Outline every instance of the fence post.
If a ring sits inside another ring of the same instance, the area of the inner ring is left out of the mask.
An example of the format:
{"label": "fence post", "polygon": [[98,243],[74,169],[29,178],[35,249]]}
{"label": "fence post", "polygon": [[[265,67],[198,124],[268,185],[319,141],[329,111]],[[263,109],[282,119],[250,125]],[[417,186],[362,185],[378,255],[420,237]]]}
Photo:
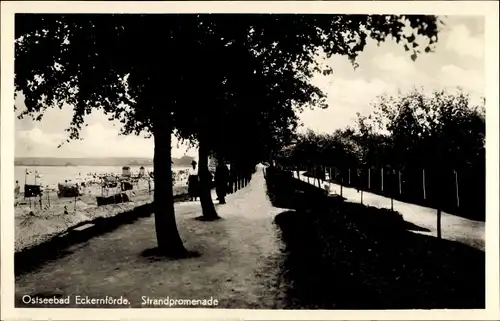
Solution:
{"label": "fence post", "polygon": [[382,165],[381,172],[381,190],[383,193],[384,189],[384,168]]}
{"label": "fence post", "polygon": [[340,196],[343,197],[343,177],[341,177],[340,186]]}
{"label": "fence post", "polygon": [[25,191],[26,193],[27,176],[28,175],[27,173],[27,168],[25,171],[24,189],[24,194],[23,192],[24,199],[26,199],[26,195]]}
{"label": "fence post", "polygon": [[361,189],[360,192],[361,205],[363,205],[363,189]]}
{"label": "fence post", "polygon": [[456,170],[454,170],[455,178],[456,192],[457,204],[457,208],[459,208],[460,207],[459,194],[458,177],[458,174]]}
{"label": "fence post", "polygon": [[401,196],[402,192],[401,177],[401,173],[399,169],[398,170],[398,181],[399,193]]}
{"label": "fence post", "polygon": [[368,189],[372,188],[371,187],[371,170],[372,169],[368,168]]}
{"label": "fence post", "polygon": [[[334,178],[332,176],[332,169],[333,168],[329,167],[329,181],[332,182],[334,181]],[[336,175],[336,167],[335,169],[335,177]]]}
{"label": "fence post", "polygon": [[310,183],[310,176],[311,174],[309,170],[309,166],[306,166],[307,182],[309,185]]}
{"label": "fence post", "polygon": [[350,186],[351,182],[351,170],[349,167],[348,172],[348,183]]}
{"label": "fence post", "polygon": [[423,195],[425,201],[426,199],[426,189],[425,174],[425,169],[422,169],[422,177],[423,191]]}
{"label": "fence post", "polygon": [[442,208],[438,207],[437,212],[437,235],[438,239],[440,239],[442,238],[441,227],[441,209]]}
{"label": "fence post", "polygon": [[322,174],[320,173],[322,169],[322,165],[319,165],[319,169],[317,166],[316,169],[317,177],[318,187],[322,188],[321,187],[321,180]]}

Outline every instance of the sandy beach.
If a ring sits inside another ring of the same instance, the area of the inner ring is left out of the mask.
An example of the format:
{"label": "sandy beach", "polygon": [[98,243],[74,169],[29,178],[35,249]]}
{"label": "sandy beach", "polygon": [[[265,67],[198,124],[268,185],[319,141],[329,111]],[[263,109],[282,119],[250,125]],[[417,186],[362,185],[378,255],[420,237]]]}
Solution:
{"label": "sandy beach", "polygon": [[[32,247],[36,246],[64,233],[70,229],[86,222],[89,222],[97,218],[105,218],[115,216],[121,213],[130,211],[139,206],[149,203],[153,201],[153,191],[149,192],[148,188],[142,185],[138,185],[132,190],[124,192],[129,196],[129,202],[101,206],[97,207],[96,196],[101,195],[99,187],[95,186],[87,187],[83,195],[76,198],[58,198],[55,192],[47,193],[40,198],[32,198],[31,201],[20,196],[16,201],[15,210],[15,252],[19,252]],[[187,193],[187,186],[183,185],[174,186],[174,195],[181,195]]]}

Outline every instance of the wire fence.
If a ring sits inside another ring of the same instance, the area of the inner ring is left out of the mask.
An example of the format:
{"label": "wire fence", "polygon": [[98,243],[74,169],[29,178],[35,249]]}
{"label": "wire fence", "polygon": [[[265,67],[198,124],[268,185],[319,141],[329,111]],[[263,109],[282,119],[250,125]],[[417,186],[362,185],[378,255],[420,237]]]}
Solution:
{"label": "wire fence", "polygon": [[386,197],[391,199],[438,209],[454,214],[458,214],[472,219],[485,220],[485,176],[484,169],[464,169],[460,170],[452,169],[413,168],[409,169],[398,169],[387,167],[363,167],[343,168],[332,166],[317,165],[292,168],[281,168],[297,173],[294,175],[304,175],[304,180],[323,188],[322,183],[329,182],[340,185],[340,193],[343,187],[354,188],[361,192],[368,192]]}

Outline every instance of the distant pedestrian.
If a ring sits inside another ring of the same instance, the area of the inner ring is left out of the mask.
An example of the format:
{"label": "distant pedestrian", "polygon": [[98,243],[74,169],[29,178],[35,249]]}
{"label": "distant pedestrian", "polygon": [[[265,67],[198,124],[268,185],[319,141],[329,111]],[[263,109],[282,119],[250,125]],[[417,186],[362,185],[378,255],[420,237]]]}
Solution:
{"label": "distant pedestrian", "polygon": [[20,194],[20,186],[18,181],[16,180],[15,184],[15,188],[14,193],[15,193],[15,197],[18,197]]}
{"label": "distant pedestrian", "polygon": [[199,179],[197,166],[197,162],[194,160],[191,162],[192,168],[189,169],[188,184],[188,193],[191,201],[192,201],[196,200],[199,195]]}
{"label": "distant pedestrian", "polygon": [[224,163],[225,162],[220,161],[217,165],[215,173],[215,182],[217,198],[218,198],[220,204],[224,204],[226,203],[225,198],[227,191],[229,176],[229,171],[227,167]]}

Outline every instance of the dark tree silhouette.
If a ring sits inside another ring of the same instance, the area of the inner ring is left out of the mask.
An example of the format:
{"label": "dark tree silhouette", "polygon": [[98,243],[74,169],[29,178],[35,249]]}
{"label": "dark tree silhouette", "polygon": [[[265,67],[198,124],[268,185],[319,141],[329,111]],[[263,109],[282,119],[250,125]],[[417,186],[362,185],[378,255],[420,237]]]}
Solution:
{"label": "dark tree silhouette", "polygon": [[[177,14],[164,15],[98,14],[17,14],[15,20],[15,93],[23,92],[26,107],[19,116],[29,115],[40,121],[46,108],[62,108],[64,103],[73,106],[74,114],[68,129],[68,141],[80,138],[79,132],[84,125],[85,116],[101,108],[110,118],[122,122],[122,134],[138,134],[145,132],[154,138],[155,195],[154,200],[156,231],[159,249],[168,255],[183,256],[186,252],[176,227],[172,196],[171,159],[171,134],[177,129],[180,136],[199,141],[202,159],[210,148],[212,133],[218,128],[204,119],[211,119],[209,115],[238,108],[235,104],[245,99],[245,88],[236,84],[250,76],[239,62],[248,60],[248,55],[255,58],[262,76],[272,80],[266,82],[271,93],[278,93],[279,99],[271,99],[270,104],[280,102],[275,115],[282,113],[288,120],[281,123],[276,116],[268,117],[261,113],[265,121],[253,129],[268,130],[272,125],[283,126],[294,120],[294,111],[316,103],[323,95],[319,89],[307,84],[314,73],[322,71],[327,72],[315,58],[319,47],[329,56],[336,54],[346,55],[354,62],[357,54],[365,48],[367,38],[383,41],[390,36],[412,53],[413,60],[420,51],[431,51],[437,39],[438,21],[434,16],[350,15],[199,15]],[[285,98],[291,91],[299,93],[304,98],[298,100]],[[226,90],[224,77],[231,78],[231,85]],[[401,32],[408,25],[414,31],[410,34]],[[275,140],[267,145],[268,151],[274,149]],[[416,42],[418,35],[426,41]],[[259,93],[257,102],[264,100]],[[213,205],[203,209],[212,211]],[[232,94],[240,98],[233,101]]]}

